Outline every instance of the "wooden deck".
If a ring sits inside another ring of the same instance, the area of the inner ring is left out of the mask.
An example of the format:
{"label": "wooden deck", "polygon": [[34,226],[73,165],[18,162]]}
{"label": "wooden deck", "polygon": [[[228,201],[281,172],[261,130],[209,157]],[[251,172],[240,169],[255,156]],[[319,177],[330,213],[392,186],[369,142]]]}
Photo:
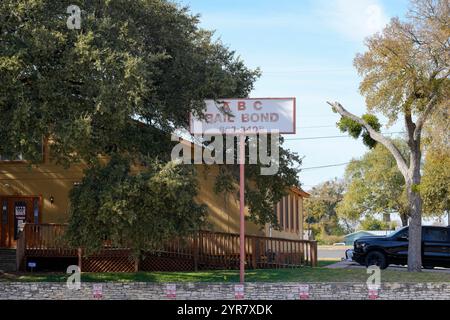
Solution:
{"label": "wooden deck", "polygon": [[[17,244],[17,265],[19,270],[23,269],[27,260],[33,258],[76,258],[83,271],[88,272],[130,272],[139,270],[144,271],[185,271],[217,269],[239,269],[239,234],[200,231],[190,237],[174,240],[162,245],[160,249],[143,255],[142,259],[135,261],[127,248],[116,248],[106,247],[96,254],[89,256],[84,256],[81,249],[71,249],[64,242],[63,237],[67,224],[26,224]],[[252,269],[267,268],[290,268],[302,266],[317,266],[317,245],[315,241],[299,240],[293,240],[247,235],[245,239],[246,257],[246,268]]]}

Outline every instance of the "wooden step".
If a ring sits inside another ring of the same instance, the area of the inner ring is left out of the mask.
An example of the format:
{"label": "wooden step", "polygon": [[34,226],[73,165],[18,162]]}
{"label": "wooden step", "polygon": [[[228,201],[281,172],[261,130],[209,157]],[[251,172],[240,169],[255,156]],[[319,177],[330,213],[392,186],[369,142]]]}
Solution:
{"label": "wooden step", "polygon": [[0,248],[0,256],[3,255],[15,255],[16,253],[16,249],[4,248]]}
{"label": "wooden step", "polygon": [[16,271],[16,249],[2,248],[0,248],[0,270],[5,272]]}

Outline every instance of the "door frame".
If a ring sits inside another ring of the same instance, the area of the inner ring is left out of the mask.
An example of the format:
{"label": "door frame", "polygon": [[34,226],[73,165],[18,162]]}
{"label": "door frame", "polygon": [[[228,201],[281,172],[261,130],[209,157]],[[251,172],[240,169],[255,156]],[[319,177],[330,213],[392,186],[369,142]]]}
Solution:
{"label": "door frame", "polygon": [[[7,203],[8,227],[12,222],[14,230],[15,223],[15,219],[14,212],[11,212],[12,208],[10,200],[15,199],[21,200],[22,199],[26,200],[30,200],[32,204],[31,211],[32,209],[33,224],[34,222],[34,199],[38,199],[38,208],[39,212],[38,219],[38,224],[40,224],[42,220],[42,211],[43,199],[42,195],[0,195],[1,216],[3,213],[3,201],[7,199]],[[16,245],[16,241],[14,238],[14,232],[12,235],[8,230],[8,235],[9,239],[6,239],[6,245],[9,245],[10,248],[14,248]],[[0,235],[3,228],[2,215],[0,221]],[[12,221],[9,220],[12,215]]]}

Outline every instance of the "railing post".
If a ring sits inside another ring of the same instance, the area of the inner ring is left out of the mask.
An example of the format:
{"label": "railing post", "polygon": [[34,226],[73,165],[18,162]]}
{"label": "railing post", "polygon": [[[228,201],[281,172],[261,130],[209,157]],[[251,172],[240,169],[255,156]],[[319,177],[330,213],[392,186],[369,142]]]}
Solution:
{"label": "railing post", "polygon": [[140,258],[139,256],[135,256],[134,259],[134,272],[138,272],[139,270],[139,262]]}
{"label": "railing post", "polygon": [[20,271],[22,266],[22,262],[24,258],[25,253],[26,241],[25,235],[26,233],[26,225],[25,223],[23,230],[20,232],[19,237],[17,242],[16,253],[16,267],[17,271]]}
{"label": "railing post", "polygon": [[78,261],[78,266],[80,270],[81,273],[82,267],[82,250],[80,246],[77,251]]}
{"label": "railing post", "polygon": [[258,239],[254,237],[252,237],[252,263],[253,269],[257,269],[257,243]]}
{"label": "railing post", "polygon": [[193,240],[193,253],[194,267],[194,271],[198,271],[198,264],[199,248],[198,244],[200,235],[200,232],[198,231],[194,233]]}
{"label": "railing post", "polygon": [[310,245],[311,263],[312,268],[317,266],[317,243],[316,241],[312,241]]}

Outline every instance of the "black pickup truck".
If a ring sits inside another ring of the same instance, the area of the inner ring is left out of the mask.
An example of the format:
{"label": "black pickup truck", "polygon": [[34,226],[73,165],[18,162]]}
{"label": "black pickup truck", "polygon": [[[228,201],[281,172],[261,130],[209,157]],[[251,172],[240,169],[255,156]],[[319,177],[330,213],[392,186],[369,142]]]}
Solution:
{"label": "black pickup truck", "polygon": [[[403,265],[407,265],[408,243],[408,227],[405,227],[387,236],[380,237],[376,236],[370,237],[363,237],[355,240],[351,259],[365,266],[376,265],[383,269],[387,268],[390,264]],[[450,267],[450,227],[422,226],[422,263],[424,268],[443,267]]]}

